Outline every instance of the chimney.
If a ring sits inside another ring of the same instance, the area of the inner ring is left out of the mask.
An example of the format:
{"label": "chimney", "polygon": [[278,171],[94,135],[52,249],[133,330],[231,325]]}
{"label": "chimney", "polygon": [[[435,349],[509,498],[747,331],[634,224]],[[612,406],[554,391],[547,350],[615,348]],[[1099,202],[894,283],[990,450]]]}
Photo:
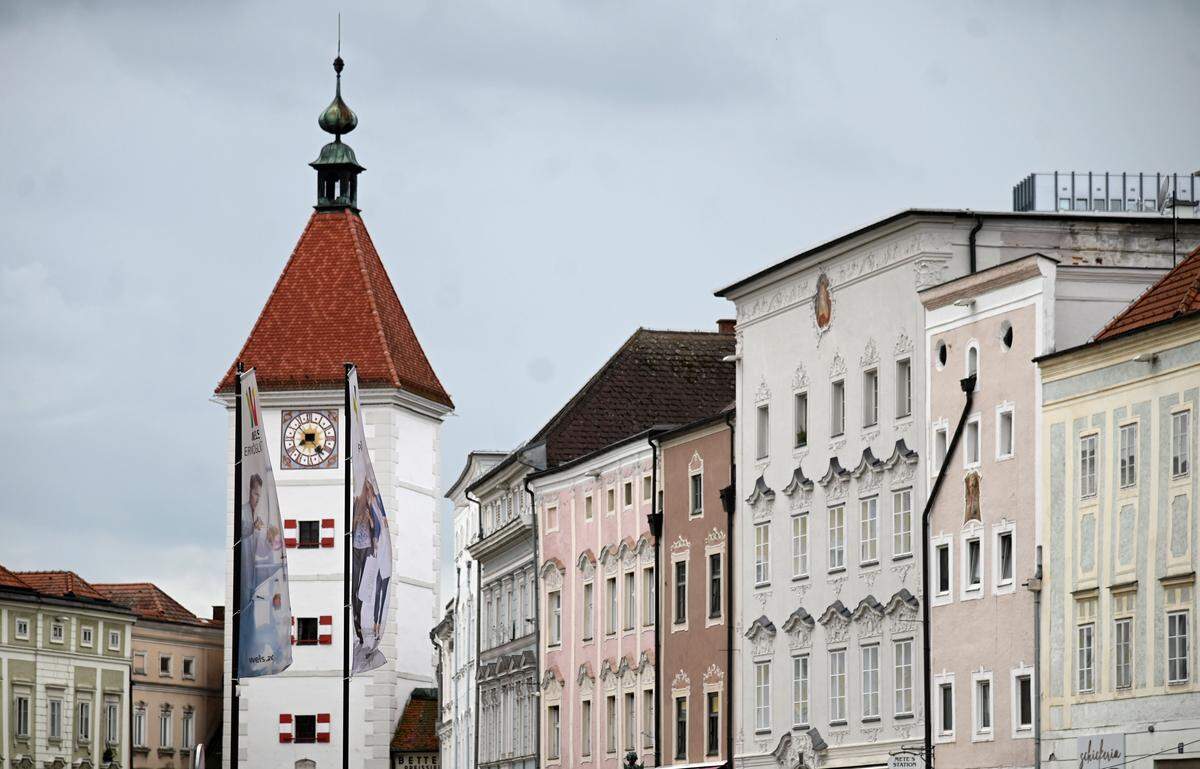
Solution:
{"label": "chimney", "polygon": [[225,618],[225,605],[212,605],[212,620],[223,622]]}
{"label": "chimney", "polygon": [[717,319],[717,327],[718,333],[725,335],[733,335],[735,332],[736,319]]}

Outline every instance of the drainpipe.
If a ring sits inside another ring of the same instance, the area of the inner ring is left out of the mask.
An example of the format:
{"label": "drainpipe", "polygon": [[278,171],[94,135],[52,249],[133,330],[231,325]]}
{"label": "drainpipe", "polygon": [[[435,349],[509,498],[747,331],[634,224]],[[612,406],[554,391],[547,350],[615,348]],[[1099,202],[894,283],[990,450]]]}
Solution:
{"label": "drainpipe", "polygon": [[[924,757],[926,769],[932,769],[932,731],[931,680],[932,676],[931,661],[930,561],[929,556],[930,518],[934,504],[959,441],[972,406],[976,377],[972,375],[959,381],[965,396],[964,406],[954,433],[926,503],[922,516],[922,565],[925,570],[922,580],[922,614],[924,679],[923,683],[924,707]],[[974,230],[972,236],[972,272],[974,267]]]}
{"label": "drainpipe", "polygon": [[[541,725],[540,674],[541,669],[540,622],[540,554],[538,526],[538,517],[534,494],[530,487],[528,473],[522,482],[529,497],[532,527],[534,536],[534,576],[533,591],[535,659],[535,690],[533,694],[536,699],[534,710],[533,735],[536,742],[533,767],[541,767]],[[522,461],[527,467],[534,468]]]}
{"label": "drainpipe", "polygon": [[[663,585],[663,573],[660,561],[661,550],[660,543],[662,537],[664,522],[664,511],[658,506],[658,447],[653,429],[647,435],[647,441],[651,449],[652,469],[651,512],[647,517],[647,523],[654,540],[653,544],[656,581]],[[662,719],[662,674],[663,662],[661,654],[661,622],[662,590],[656,590],[656,603],[655,610],[656,618],[654,638],[655,690],[655,723],[651,725],[654,742],[654,767],[661,767],[661,751],[659,723]]]}
{"label": "drainpipe", "polygon": [[[479,767],[479,726],[480,710],[478,706],[479,700],[480,665],[481,659],[481,603],[482,563],[475,581],[476,635],[476,651],[474,685],[475,692],[474,725],[474,737],[473,742],[474,762],[473,767]],[[479,539],[482,540],[482,520],[483,512],[480,498],[472,499],[469,491],[464,491],[464,495],[468,502],[476,504],[479,527]]]}
{"label": "drainpipe", "polygon": [[725,713],[726,739],[725,743],[726,765],[731,769],[733,765],[733,702],[732,698],[734,666],[734,603],[735,599],[734,586],[734,549],[733,545],[734,531],[733,518],[736,507],[736,464],[734,424],[736,412],[732,410],[726,413],[725,421],[730,433],[729,486],[723,491],[722,502],[727,516],[726,527],[726,565],[725,574],[727,598],[726,623],[727,631]]}
{"label": "drainpipe", "polygon": [[969,251],[969,273],[973,274],[977,272],[976,237],[983,225],[983,221],[981,216],[975,215],[975,223],[969,234],[969,239],[968,243]]}
{"label": "drainpipe", "polygon": [[1035,769],[1041,769],[1041,720],[1040,716],[1041,664],[1040,660],[1041,648],[1041,628],[1040,624],[1042,577],[1042,545],[1037,545],[1036,550],[1035,575],[1024,584],[1033,594],[1034,609],[1033,613],[1034,631],[1034,656],[1033,689],[1031,696],[1033,710],[1034,744],[1035,751],[1034,764]]}

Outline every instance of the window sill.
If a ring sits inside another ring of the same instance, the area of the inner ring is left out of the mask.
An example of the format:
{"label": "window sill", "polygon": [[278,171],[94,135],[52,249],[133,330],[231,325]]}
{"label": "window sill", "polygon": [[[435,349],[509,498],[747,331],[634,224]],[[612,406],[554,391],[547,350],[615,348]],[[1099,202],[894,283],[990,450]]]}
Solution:
{"label": "window sill", "polygon": [[898,553],[893,555],[892,558],[893,561],[898,561],[911,559],[915,556],[911,551],[906,553]]}
{"label": "window sill", "polygon": [[757,735],[769,734],[771,733],[771,729],[769,727],[765,728],[756,728],[753,733]]}
{"label": "window sill", "polygon": [[811,728],[810,724],[806,723],[800,724],[795,724],[791,727],[793,731],[807,731]]}
{"label": "window sill", "polygon": [[877,723],[881,722],[881,716],[864,716],[860,721],[865,724],[870,723]]}
{"label": "window sill", "polygon": [[847,570],[845,566],[841,566],[828,569],[828,573],[830,575],[843,573]]}
{"label": "window sill", "polygon": [[838,727],[847,726],[848,722],[845,720],[831,720],[829,723],[830,727]]}
{"label": "window sill", "polygon": [[766,581],[764,582],[758,582],[754,584],[754,589],[760,589],[772,586],[770,581]]}
{"label": "window sill", "polygon": [[803,574],[795,575],[791,578],[793,582],[800,582],[808,580],[811,576],[807,573]]}
{"label": "window sill", "polygon": [[133,746],[132,750],[135,754],[144,755],[148,755],[150,752],[150,748],[147,746]]}
{"label": "window sill", "polygon": [[861,561],[859,565],[860,568],[869,568],[876,567],[880,565],[879,559],[872,559],[874,560]]}
{"label": "window sill", "polygon": [[893,717],[894,720],[905,720],[914,718],[914,712],[904,712],[902,713],[896,713]]}

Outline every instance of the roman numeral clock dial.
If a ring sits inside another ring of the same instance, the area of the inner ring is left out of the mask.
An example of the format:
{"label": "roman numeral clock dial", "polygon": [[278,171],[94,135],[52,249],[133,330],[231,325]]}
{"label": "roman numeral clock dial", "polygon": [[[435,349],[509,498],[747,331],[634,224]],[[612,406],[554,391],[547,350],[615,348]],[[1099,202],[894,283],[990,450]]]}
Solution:
{"label": "roman numeral clock dial", "polygon": [[336,468],[338,464],[337,447],[337,410],[282,411],[282,468],[287,469],[323,469]]}

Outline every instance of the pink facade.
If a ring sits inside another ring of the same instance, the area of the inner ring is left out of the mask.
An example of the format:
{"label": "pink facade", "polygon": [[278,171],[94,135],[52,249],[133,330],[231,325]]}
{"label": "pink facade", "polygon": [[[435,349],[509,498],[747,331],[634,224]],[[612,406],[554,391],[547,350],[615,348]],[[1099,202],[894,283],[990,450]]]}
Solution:
{"label": "pink facade", "polygon": [[653,491],[650,447],[644,435],[531,480],[538,515],[541,670],[541,752],[543,768],[589,766],[617,769],[629,749],[637,750],[640,761],[653,766],[655,581],[653,548],[647,522]]}

